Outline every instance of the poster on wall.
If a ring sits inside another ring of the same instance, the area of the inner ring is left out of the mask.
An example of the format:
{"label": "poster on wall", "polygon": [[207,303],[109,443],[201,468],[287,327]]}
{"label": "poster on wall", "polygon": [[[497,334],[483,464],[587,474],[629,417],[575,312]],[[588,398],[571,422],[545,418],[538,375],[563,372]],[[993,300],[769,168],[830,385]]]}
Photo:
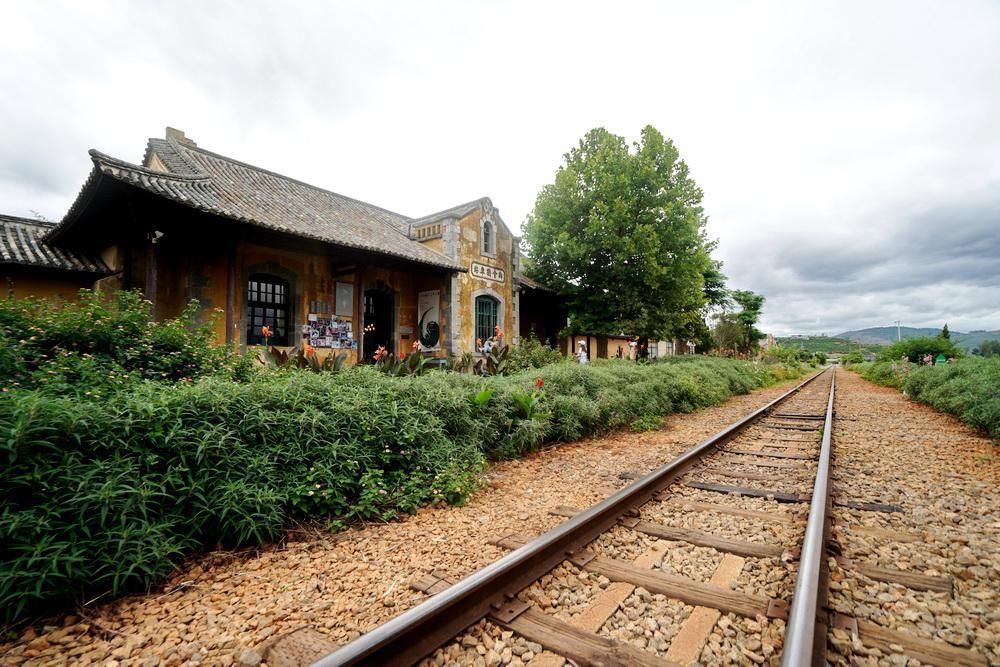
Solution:
{"label": "poster on wall", "polygon": [[354,287],[352,283],[336,282],[336,290],[335,315],[350,317],[353,315],[353,294]]}
{"label": "poster on wall", "polygon": [[439,322],[440,296],[439,290],[420,292],[418,296],[418,338],[422,351],[436,351],[440,349],[440,326]]}
{"label": "poster on wall", "polygon": [[353,329],[350,321],[337,318],[328,319],[318,317],[314,314],[309,314],[308,323],[303,326],[302,331],[303,337],[312,347],[321,348],[344,349],[356,349],[356,342],[353,338]]}

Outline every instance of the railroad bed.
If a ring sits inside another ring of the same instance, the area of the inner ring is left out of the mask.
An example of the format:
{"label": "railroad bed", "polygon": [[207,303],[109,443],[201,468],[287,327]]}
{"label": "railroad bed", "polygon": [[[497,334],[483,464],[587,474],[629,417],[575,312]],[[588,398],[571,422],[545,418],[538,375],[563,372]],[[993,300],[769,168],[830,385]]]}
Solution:
{"label": "railroad bed", "polygon": [[[827,641],[852,642],[914,657],[926,664],[986,665],[979,653],[892,630],[828,610],[829,567],[833,567],[833,589],[841,595],[845,571],[921,590],[946,591],[952,585],[948,578],[914,574],[843,556],[847,539],[854,533],[911,541],[913,535],[834,523],[834,513],[895,513],[902,508],[879,501],[877,487],[862,497],[831,497],[830,459],[835,371],[827,370],[591,508],[553,507],[552,512],[569,520],[541,536],[500,534],[493,543],[511,551],[506,557],[458,582],[448,572],[432,571],[410,584],[430,597],[427,601],[317,661],[318,665],[377,664],[483,664],[580,665],[775,664],[795,665],[845,661],[838,653],[827,654]],[[307,632],[292,634],[271,649],[271,662],[311,659],[326,643]]]}

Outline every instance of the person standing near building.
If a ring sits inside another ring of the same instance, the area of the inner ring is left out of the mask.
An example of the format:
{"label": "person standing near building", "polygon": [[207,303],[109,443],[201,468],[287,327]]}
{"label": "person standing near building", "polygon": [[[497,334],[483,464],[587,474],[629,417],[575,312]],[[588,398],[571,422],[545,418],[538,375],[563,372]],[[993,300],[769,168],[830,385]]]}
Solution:
{"label": "person standing near building", "polygon": [[578,345],[578,349],[577,356],[579,363],[584,365],[588,363],[588,355],[585,342],[581,340]]}

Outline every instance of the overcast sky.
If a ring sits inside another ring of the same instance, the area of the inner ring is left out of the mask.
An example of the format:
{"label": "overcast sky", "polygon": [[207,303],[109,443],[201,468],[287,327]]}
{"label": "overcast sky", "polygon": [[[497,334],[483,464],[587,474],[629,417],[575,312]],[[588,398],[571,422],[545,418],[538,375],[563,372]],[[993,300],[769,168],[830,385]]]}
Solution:
{"label": "overcast sky", "polygon": [[731,286],[766,294],[764,329],[778,334],[840,331],[901,321],[905,325],[1000,329],[1000,2],[580,3],[445,3],[149,2],[0,2],[0,212],[61,219],[90,170],[89,147],[139,162],[147,139],[172,124],[207,148],[415,217],[488,195],[512,228],[519,228],[543,185],[551,181],[564,153],[589,129],[600,125],[632,139],[649,123],[673,139],[705,193],[705,204]]}

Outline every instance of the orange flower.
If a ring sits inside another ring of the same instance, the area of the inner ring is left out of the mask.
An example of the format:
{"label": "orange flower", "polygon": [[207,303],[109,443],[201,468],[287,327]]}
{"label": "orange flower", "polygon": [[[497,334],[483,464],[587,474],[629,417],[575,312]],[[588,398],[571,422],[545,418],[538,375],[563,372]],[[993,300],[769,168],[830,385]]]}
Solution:
{"label": "orange flower", "polygon": [[537,377],[535,381],[535,386],[537,389],[541,389],[544,385],[544,381],[541,377]]}
{"label": "orange flower", "polygon": [[504,336],[504,333],[502,329],[497,325],[496,327],[495,325],[495,336],[498,340],[502,340]]}
{"label": "orange flower", "polygon": [[271,331],[269,327],[265,325],[261,327],[261,331],[262,335],[266,338],[269,338],[271,335]]}
{"label": "orange flower", "polygon": [[406,353],[401,353],[399,359],[400,361],[404,361],[406,358]]}
{"label": "orange flower", "polygon": [[304,354],[307,356],[311,356],[315,355],[316,351],[314,347],[307,343],[304,347]]}
{"label": "orange flower", "polygon": [[379,345],[377,349],[373,356],[375,361],[381,361],[388,353],[384,346]]}

